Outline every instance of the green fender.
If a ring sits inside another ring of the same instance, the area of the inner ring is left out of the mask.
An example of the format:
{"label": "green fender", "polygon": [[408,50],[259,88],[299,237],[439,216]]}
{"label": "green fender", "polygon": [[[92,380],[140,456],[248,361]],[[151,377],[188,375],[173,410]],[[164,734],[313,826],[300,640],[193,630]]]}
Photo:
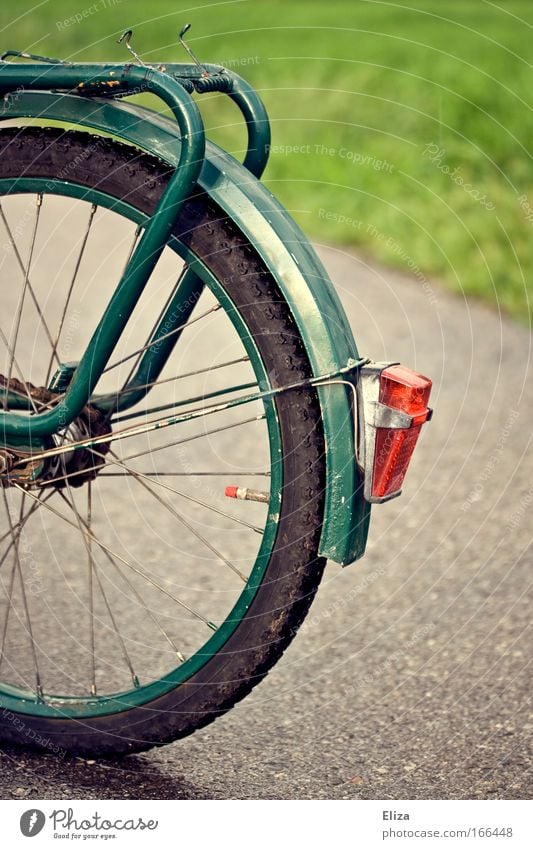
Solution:
{"label": "green fender", "polygon": [[[236,224],[262,257],[291,307],[315,376],[337,373],[359,356],[347,319],[326,271],[304,234],[270,192],[236,160],[216,145],[207,142],[206,156],[199,180],[201,186]],[[327,469],[325,514],[319,553],[343,565],[347,565],[362,556],[365,550],[371,507],[364,499],[361,474],[355,459],[355,431],[350,388],[337,384],[318,388],[325,436]],[[177,162],[176,147],[179,131],[177,124],[157,113],[125,102],[41,92],[16,92],[4,99],[4,109],[0,119],[30,117],[88,127],[131,143],[174,166]]]}

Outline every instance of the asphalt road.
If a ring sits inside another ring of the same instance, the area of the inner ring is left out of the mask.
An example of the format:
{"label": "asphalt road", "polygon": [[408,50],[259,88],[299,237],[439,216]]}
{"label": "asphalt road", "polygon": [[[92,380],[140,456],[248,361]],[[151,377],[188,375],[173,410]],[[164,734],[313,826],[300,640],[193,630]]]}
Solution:
{"label": "asphalt road", "polygon": [[368,552],[362,561],[345,569],[329,563],[314,607],[292,646],[264,682],[246,700],[210,727],[163,749],[117,761],[66,759],[8,751],[0,752],[0,788],[3,798],[157,798],[161,799],[230,798],[380,798],[530,798],[532,753],[530,591],[532,480],[528,453],[533,390],[527,380],[531,337],[526,330],[479,305],[449,296],[438,286],[373,266],[347,252],[326,248],[320,251],[342,297],[362,352],[376,359],[398,359],[434,378],[434,421],[425,429],[401,499],[374,509]]}

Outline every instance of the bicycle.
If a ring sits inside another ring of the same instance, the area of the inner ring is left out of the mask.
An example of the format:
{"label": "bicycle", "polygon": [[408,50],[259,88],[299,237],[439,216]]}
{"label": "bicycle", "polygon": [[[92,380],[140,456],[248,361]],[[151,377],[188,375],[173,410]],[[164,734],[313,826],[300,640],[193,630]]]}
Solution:
{"label": "bicycle", "polygon": [[[301,230],[260,182],[268,158],[270,131],[267,113],[257,93],[240,76],[219,66],[200,63],[183,39],[187,25],[179,36],[192,61],[188,64],[145,64],[131,47],[131,30],[121,38],[133,57],[127,64],[78,64],[9,50],[0,57],[1,117],[16,124],[0,131],[0,224],[3,230],[4,317],[0,331],[4,352],[0,383],[0,469],[4,519],[1,531],[0,738],[3,742],[80,754],[105,755],[140,751],[185,736],[228,710],[258,683],[283,653],[306,615],[328,558],[347,566],[364,553],[372,504],[398,495],[422,425],[429,417],[430,380],[395,363],[375,363],[359,354],[346,318],[325,270]],[[194,94],[223,92],[238,106],[248,129],[248,147],[242,164],[207,140]],[[171,118],[127,101],[140,91],[154,94],[171,110]],[[28,117],[61,126],[25,126]]]}

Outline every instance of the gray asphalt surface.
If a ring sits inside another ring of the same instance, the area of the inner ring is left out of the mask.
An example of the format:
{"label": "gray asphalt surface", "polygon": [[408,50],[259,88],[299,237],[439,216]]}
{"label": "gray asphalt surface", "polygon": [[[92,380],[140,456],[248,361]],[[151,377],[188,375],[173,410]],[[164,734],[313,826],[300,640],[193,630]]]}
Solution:
{"label": "gray asphalt surface", "polygon": [[326,248],[320,251],[344,302],[362,352],[376,359],[398,359],[434,378],[434,421],[425,429],[401,499],[375,508],[366,558],[344,570],[329,563],[314,607],[292,646],[264,682],[246,700],[210,727],[163,749],[117,761],[66,759],[8,751],[0,752],[0,788],[3,798],[239,798],[382,798],[530,798],[532,754],[530,593],[532,479],[528,453],[533,390],[527,379],[531,337],[525,329],[476,304],[451,297],[438,286],[373,266],[348,252]]}

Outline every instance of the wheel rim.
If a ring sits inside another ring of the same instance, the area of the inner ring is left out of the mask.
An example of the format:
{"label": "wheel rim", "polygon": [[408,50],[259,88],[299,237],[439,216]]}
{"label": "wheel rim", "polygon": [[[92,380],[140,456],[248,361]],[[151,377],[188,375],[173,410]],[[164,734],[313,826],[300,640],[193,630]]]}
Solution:
{"label": "wheel rim", "polygon": [[[33,690],[0,682],[0,699],[3,708],[21,713],[49,716],[90,717],[117,712],[152,701],[188,679],[222,648],[241,620],[254,597],[261,582],[274,545],[277,529],[277,515],[274,510],[268,510],[258,551],[253,563],[245,575],[246,582],[222,621],[216,621],[217,628],[193,653],[158,677],[140,685],[100,694],[98,686],[95,694],[90,692],[72,695],[51,692],[44,685],[42,695],[38,686]],[[260,388],[268,388],[270,384],[262,359],[241,318],[224,289],[206,266],[202,265],[197,271],[230,320],[245,351]],[[104,193],[73,184],[63,183],[53,187],[53,194],[85,201],[86,207],[112,210],[128,221],[141,226],[146,217],[135,208]],[[270,457],[270,503],[279,505],[282,482],[281,442],[274,404],[264,401],[263,407]],[[19,195],[44,195],[43,207],[51,196],[49,180],[31,178],[12,180],[0,180],[0,198],[11,193]],[[17,518],[11,509],[7,531],[13,564],[11,574],[20,577],[13,532]],[[191,253],[174,238],[169,247],[185,261],[191,261]],[[98,477],[95,482],[87,484],[88,509],[94,510],[94,491],[100,484]],[[40,652],[35,635],[27,634],[32,650]],[[3,488],[4,516],[8,515],[5,504],[10,494]],[[115,475],[123,472],[115,459],[112,463]],[[32,501],[30,508],[42,513],[43,509]],[[29,242],[28,258],[36,250]],[[116,629],[107,627],[108,633],[116,635]],[[20,496],[23,509],[27,496]],[[49,499],[51,503],[57,498],[54,492]],[[5,647],[3,643],[2,658],[5,662]],[[94,593],[95,578],[103,576],[92,575]],[[80,516],[74,516],[79,528]],[[94,540],[89,540],[91,549],[95,545]],[[132,679],[137,673],[132,668]],[[4,678],[0,669],[0,681]],[[100,477],[108,476],[103,471]]]}

